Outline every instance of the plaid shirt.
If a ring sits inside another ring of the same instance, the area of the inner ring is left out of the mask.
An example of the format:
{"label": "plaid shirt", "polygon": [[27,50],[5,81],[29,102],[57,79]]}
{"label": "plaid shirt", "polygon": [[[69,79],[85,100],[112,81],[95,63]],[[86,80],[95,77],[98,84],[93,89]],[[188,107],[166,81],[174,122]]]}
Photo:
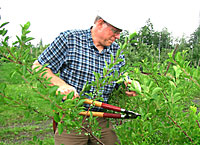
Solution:
{"label": "plaid shirt", "polygon": [[[100,73],[102,79],[103,75],[103,68],[106,67],[105,62],[106,60],[108,64],[111,62],[111,53],[115,57],[119,46],[114,42],[110,47],[105,47],[101,53],[98,50],[95,46],[93,42],[90,29],[85,30],[68,30],[60,34],[50,45],[39,57],[38,60],[41,65],[48,64],[50,65],[46,66],[51,69],[53,73],[57,74],[60,70],[60,78],[64,80],[68,84],[76,88],[76,89],[79,94],[87,80],[90,84],[90,82],[95,81],[95,77],[93,73],[94,72]],[[104,100],[103,102],[107,103],[109,96],[112,92],[116,85],[114,81],[113,84],[104,86],[102,92]],[[125,60],[122,54],[120,57],[124,59],[124,61],[114,66],[114,70],[119,72],[120,68],[125,65]],[[95,91],[95,87],[92,87],[88,93]],[[112,75],[113,73],[109,74]]]}

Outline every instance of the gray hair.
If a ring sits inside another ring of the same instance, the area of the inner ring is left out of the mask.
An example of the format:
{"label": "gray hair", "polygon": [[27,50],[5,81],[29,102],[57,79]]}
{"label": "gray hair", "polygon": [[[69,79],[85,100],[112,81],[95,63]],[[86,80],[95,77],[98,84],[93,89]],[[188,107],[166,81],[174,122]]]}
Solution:
{"label": "gray hair", "polygon": [[94,24],[99,20],[102,19],[101,17],[97,15],[95,19]]}

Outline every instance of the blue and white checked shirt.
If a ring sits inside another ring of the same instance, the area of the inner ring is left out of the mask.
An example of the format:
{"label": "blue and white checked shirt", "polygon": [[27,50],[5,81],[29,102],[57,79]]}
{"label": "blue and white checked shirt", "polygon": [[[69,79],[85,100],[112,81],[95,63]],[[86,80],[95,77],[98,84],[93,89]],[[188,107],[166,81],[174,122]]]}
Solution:
{"label": "blue and white checked shirt", "polygon": [[[90,82],[95,81],[95,77],[93,73],[94,72],[100,73],[103,78],[103,68],[106,67],[105,60],[106,60],[108,64],[111,62],[111,53],[115,58],[117,51],[119,48],[118,44],[114,42],[111,46],[105,47],[100,54],[98,50],[95,46],[92,39],[91,33],[91,29],[86,30],[68,30],[60,34],[50,45],[39,57],[38,60],[41,65],[48,64],[50,65],[46,66],[51,69],[53,73],[57,74],[60,70],[60,78],[64,80],[68,84],[76,88],[76,89],[79,94],[87,80],[90,84]],[[104,98],[104,103],[107,103],[109,96],[117,84],[114,81],[113,84],[104,86],[103,91],[102,97]],[[120,68],[125,65],[125,57],[122,55],[119,57],[124,59],[124,61],[119,63],[115,66],[114,65],[114,70],[119,72]],[[92,87],[89,92],[95,92],[95,87]]]}

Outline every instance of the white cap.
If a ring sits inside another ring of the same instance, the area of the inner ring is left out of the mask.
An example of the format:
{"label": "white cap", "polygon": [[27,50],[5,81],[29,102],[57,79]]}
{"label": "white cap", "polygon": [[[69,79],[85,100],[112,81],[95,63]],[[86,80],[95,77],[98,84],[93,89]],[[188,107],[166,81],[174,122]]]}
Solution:
{"label": "white cap", "polygon": [[125,14],[119,10],[114,12],[112,10],[108,9],[100,9],[102,10],[98,10],[97,15],[99,16],[108,23],[117,28],[123,30],[125,29],[124,24],[126,21],[126,19],[125,21],[126,16],[122,14]]}

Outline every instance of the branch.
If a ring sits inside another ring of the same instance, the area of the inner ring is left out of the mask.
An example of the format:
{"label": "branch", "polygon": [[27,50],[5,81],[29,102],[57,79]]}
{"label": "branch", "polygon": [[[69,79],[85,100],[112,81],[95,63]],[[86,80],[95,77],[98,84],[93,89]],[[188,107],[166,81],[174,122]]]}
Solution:
{"label": "branch", "polygon": [[[177,50],[179,45],[177,44],[173,52],[172,56],[174,59],[174,56],[176,52],[176,50]],[[168,63],[170,64],[168,64],[166,72],[165,71],[164,75],[165,77],[167,73],[171,64],[171,62]]]}
{"label": "branch", "polygon": [[101,141],[101,140],[97,138],[97,137],[92,134],[92,132],[84,127],[82,128],[81,129],[87,132],[96,140],[98,141],[96,142],[98,142],[102,145],[106,145],[102,142]]}
{"label": "branch", "polygon": [[190,79],[193,83],[194,82],[200,89],[200,84],[197,83],[196,80],[195,80],[182,68],[176,61],[175,59],[174,61],[181,69]]}
{"label": "branch", "polygon": [[[32,86],[23,75],[22,77],[27,84],[29,84],[32,89],[44,99],[50,101],[52,104],[52,100],[49,98],[43,95]],[[65,111],[63,108],[56,104],[55,104],[57,108],[62,109],[60,110]]]}
{"label": "branch", "polygon": [[17,64],[18,63],[13,60],[7,57],[5,54],[1,53],[5,58],[9,60],[9,61]]}
{"label": "branch", "polygon": [[[13,100],[13,98],[4,95],[4,94],[0,93],[1,96],[3,96],[5,98],[6,98],[21,106],[24,106],[28,108],[28,106],[24,102],[22,102],[22,100],[20,100],[22,103],[15,101],[15,100]],[[42,116],[45,116],[52,119],[54,117],[48,116],[49,115],[43,114],[34,108],[31,108],[35,112],[42,115]],[[23,104],[22,104],[23,103]],[[15,106],[16,107],[16,106]]]}
{"label": "branch", "polygon": [[197,119],[196,121],[198,126],[200,129],[200,125]]}
{"label": "branch", "polygon": [[180,129],[182,130],[182,131],[186,136],[186,138],[187,136],[192,143],[193,143],[193,139],[192,141],[191,137],[189,137],[189,135],[182,129],[180,125],[176,124],[178,123],[176,122],[168,115],[167,115],[170,120]]}
{"label": "branch", "polygon": [[12,57],[16,60],[18,60],[16,58],[11,52],[7,46],[6,48],[7,50]]}
{"label": "branch", "polygon": [[[9,53],[15,60],[15,61],[7,57],[5,54],[1,53],[1,55],[2,55],[11,62],[16,63],[14,64],[19,64],[23,66],[24,64],[15,58],[15,57],[10,51],[8,48],[6,48]],[[37,79],[46,89],[47,87],[38,77]],[[29,69],[27,67],[27,71],[31,74],[33,75],[33,72]]]}

